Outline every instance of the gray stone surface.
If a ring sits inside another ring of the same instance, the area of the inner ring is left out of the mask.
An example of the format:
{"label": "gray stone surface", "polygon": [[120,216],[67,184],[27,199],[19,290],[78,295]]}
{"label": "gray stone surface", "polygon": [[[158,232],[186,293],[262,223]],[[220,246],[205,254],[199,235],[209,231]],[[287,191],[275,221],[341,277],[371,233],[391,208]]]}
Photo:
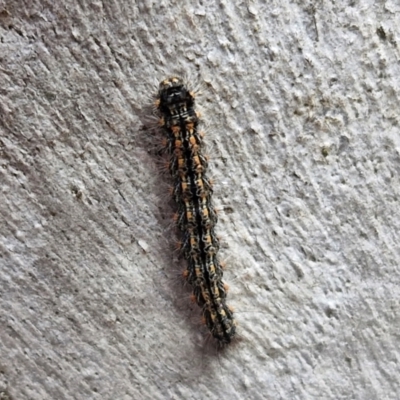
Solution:
{"label": "gray stone surface", "polygon": [[[0,398],[33,399],[400,399],[399,377],[399,196],[400,3],[396,1],[249,1],[245,2],[131,1],[28,1],[0,2],[0,172],[1,186],[0,209]],[[155,136],[144,107],[160,79],[177,72],[190,74],[205,88],[199,100],[208,129],[208,139],[220,216],[219,231],[222,236],[230,303],[237,311],[240,340],[227,351],[216,353],[205,341],[197,308],[188,301],[189,291],[181,286],[178,276],[182,267],[170,246],[172,203],[149,137]]]}

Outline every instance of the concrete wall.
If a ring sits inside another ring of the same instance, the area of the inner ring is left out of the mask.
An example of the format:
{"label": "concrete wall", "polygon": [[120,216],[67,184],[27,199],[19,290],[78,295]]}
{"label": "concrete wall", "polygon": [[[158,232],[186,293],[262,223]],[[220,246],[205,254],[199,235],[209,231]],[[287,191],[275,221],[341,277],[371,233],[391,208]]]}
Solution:
{"label": "concrete wall", "polygon": [[[0,3],[0,216],[0,399],[74,399],[400,399],[399,373],[399,233],[400,161],[399,94],[400,4],[396,1],[201,1],[140,1],[17,0]],[[208,126],[207,137],[212,163],[210,169],[216,183],[215,201],[220,210],[221,257],[227,262],[226,282],[230,285],[229,302],[237,310],[239,341],[225,352],[215,352],[202,332],[199,309],[188,300],[190,291],[182,286],[178,275],[182,268],[173,249],[171,218],[173,208],[154,148],[154,131],[144,106],[157,89],[157,82],[172,73],[185,73],[204,87],[198,102]]]}

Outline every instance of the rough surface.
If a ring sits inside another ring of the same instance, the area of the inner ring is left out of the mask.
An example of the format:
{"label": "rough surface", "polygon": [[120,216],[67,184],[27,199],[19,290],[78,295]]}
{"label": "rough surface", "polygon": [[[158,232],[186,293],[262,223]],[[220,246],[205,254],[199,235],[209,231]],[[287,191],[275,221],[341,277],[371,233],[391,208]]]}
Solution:
{"label": "rough surface", "polygon": [[[400,399],[399,370],[400,339],[399,210],[400,137],[399,133],[400,67],[399,1],[268,1],[233,2],[137,1],[0,1],[0,172],[1,186],[0,209],[0,398],[45,400],[50,399]],[[145,105],[161,78],[173,73],[188,73],[206,87],[199,99],[207,125],[222,239],[230,301],[238,313],[240,340],[227,351],[217,353],[205,342],[198,309],[187,300],[189,294],[177,277],[181,268],[171,245],[171,207],[166,182],[148,138],[155,134],[146,120]]]}

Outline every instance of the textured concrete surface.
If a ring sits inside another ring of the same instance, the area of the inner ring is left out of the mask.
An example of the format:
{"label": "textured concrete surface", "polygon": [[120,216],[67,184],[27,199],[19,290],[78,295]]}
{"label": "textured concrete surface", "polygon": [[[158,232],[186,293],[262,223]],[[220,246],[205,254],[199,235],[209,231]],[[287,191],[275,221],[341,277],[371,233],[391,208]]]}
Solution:
{"label": "textured concrete surface", "polygon": [[[0,210],[0,398],[17,399],[400,399],[399,371],[400,339],[399,216],[400,129],[399,125],[400,65],[400,3],[396,1],[256,1],[240,2],[138,1],[0,1],[0,167],[1,185]],[[160,79],[174,72],[190,74],[205,88],[199,100],[208,129],[208,139],[216,187],[215,200],[221,211],[219,229],[223,242],[222,256],[227,262],[226,280],[230,285],[230,304],[236,308],[240,338],[228,351],[216,353],[205,341],[197,308],[188,301],[189,292],[177,278],[181,268],[171,247],[171,206],[164,177],[148,138],[154,136],[144,107]]]}

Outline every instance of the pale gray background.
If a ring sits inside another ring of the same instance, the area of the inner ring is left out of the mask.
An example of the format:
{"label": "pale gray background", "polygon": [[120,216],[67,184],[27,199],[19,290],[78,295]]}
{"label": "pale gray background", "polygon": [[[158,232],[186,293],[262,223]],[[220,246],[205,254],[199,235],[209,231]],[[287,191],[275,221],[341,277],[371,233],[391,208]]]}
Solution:
{"label": "pale gray background", "polygon": [[[1,164],[0,231],[0,398],[29,399],[400,399],[399,179],[400,165],[399,106],[400,84],[400,3],[396,0],[280,1],[141,1],[16,0],[0,3],[0,160]],[[186,73],[204,88],[199,100],[207,128],[212,174],[216,183],[215,201],[220,210],[219,232],[223,241],[221,256],[227,263],[226,281],[230,284],[229,303],[237,310],[239,340],[226,352],[216,352],[206,343],[199,320],[199,309],[188,300],[189,291],[181,286],[178,276],[182,268],[171,245],[171,201],[154,149],[152,123],[147,123],[145,105],[157,88],[158,81],[173,73]]]}

